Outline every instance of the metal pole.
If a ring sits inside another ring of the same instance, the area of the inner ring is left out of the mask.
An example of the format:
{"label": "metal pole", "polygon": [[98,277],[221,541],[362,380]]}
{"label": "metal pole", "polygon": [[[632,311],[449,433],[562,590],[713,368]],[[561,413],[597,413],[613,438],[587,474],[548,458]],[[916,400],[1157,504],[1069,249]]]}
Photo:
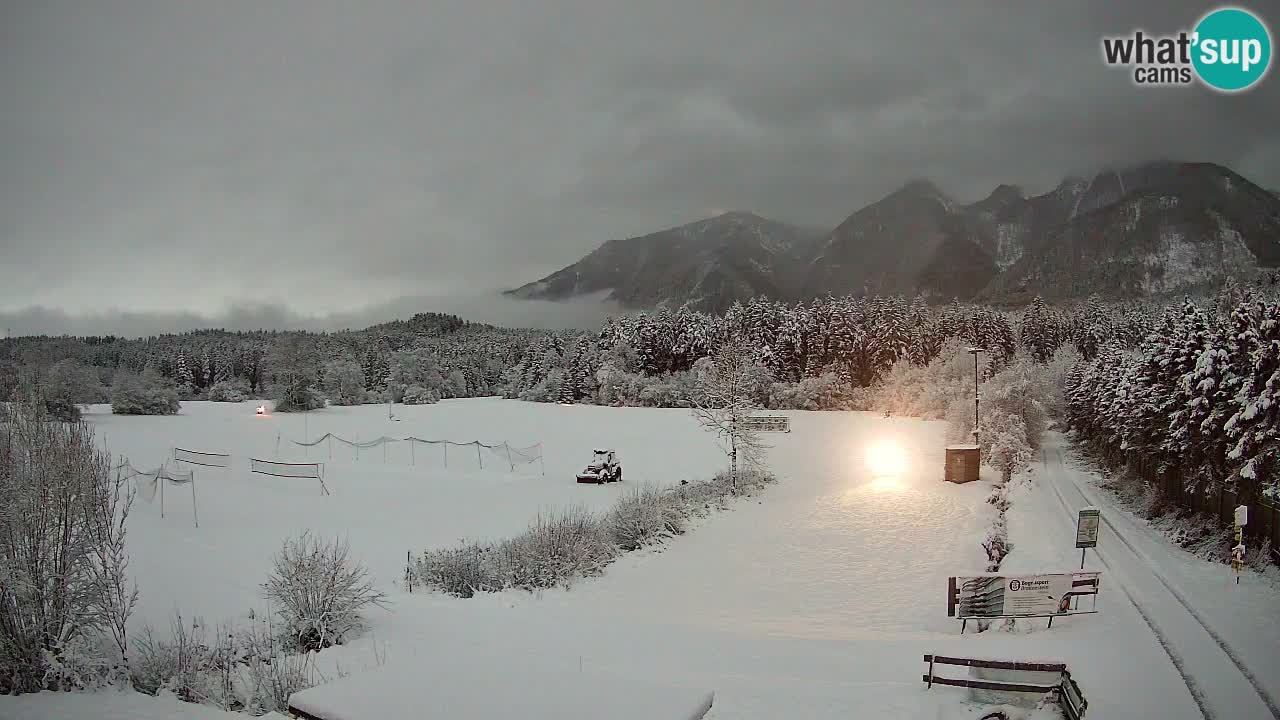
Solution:
{"label": "metal pole", "polygon": [[444,466],[447,470],[448,465],[447,460],[447,449],[450,443],[446,440],[447,441],[442,441],[444,450]]}
{"label": "metal pole", "polygon": [[975,421],[973,433],[975,445],[978,441],[979,409],[979,387],[978,364],[978,352],[974,352],[974,366],[975,372],[974,376],[975,380]]}
{"label": "metal pole", "polygon": [[409,439],[411,454],[411,465],[416,465],[415,444],[415,440]]}
{"label": "metal pole", "polygon": [[504,441],[504,446],[506,450],[508,456],[509,464],[511,467],[511,471],[514,472],[514,465],[511,456],[510,448],[508,443]]}
{"label": "metal pole", "polygon": [[160,486],[161,514],[162,518],[165,518],[164,503],[164,479],[163,466],[162,469],[156,473],[157,482]]}
{"label": "metal pole", "polygon": [[194,474],[193,470],[191,484],[192,488],[193,508],[193,515],[196,528],[199,528],[198,519],[198,514]]}
{"label": "metal pole", "polygon": [[483,469],[483,462],[480,451],[480,445],[479,441],[475,441],[475,445],[477,453],[477,457],[480,469]]}

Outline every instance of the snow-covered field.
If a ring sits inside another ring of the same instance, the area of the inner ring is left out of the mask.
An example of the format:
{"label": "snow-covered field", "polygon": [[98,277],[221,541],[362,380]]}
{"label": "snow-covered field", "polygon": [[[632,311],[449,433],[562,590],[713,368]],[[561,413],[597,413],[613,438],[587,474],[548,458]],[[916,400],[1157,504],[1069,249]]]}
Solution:
{"label": "snow-covered field", "polygon": [[[480,398],[395,410],[399,422],[388,421],[386,406],[326,409],[303,416],[254,417],[252,405],[189,404],[174,418],[114,417],[100,409],[89,415],[106,445],[142,469],[157,466],[175,446],[233,454],[232,470],[196,470],[201,527],[193,528],[189,497],[170,488],[163,520],[157,506],[139,502],[130,523],[131,570],[143,593],[136,623],[165,627],[174,610],[215,623],[242,620],[250,608],[266,609],[258,588],[282,539],[303,529],[344,536],[394,602],[388,610],[371,610],[365,635],[320,655],[322,669],[359,675],[380,666],[421,669],[422,685],[404,688],[405,697],[430,706],[432,667],[474,665],[476,693],[502,693],[504,676],[535,665],[541,672],[597,674],[717,694],[709,718],[978,718],[962,689],[923,688],[923,653],[1066,662],[1090,698],[1090,718],[1201,717],[1195,699],[1133,601],[1157,590],[1105,567],[1099,614],[1060,619],[1046,632],[1041,621],[1021,622],[1015,631],[959,635],[959,623],[946,617],[946,577],[983,571],[987,560],[978,544],[994,518],[987,481],[961,487],[941,482],[944,425],[861,413],[791,413],[793,433],[770,436],[769,461],[781,482],[657,550],[626,554],[601,577],[537,595],[514,591],[464,600],[421,592],[410,595],[399,585],[406,551],[451,544],[464,537],[501,537],[519,532],[540,509],[569,504],[606,508],[627,486],[707,477],[726,463],[715,443],[685,411],[548,405]],[[1044,466],[1031,473],[1036,484],[1016,494],[1008,517],[1015,551],[1005,560],[1008,571],[1068,571],[1078,564],[1070,519],[1047,483],[1068,482]],[[544,445],[546,469],[509,466],[450,449],[449,469],[418,447],[412,466],[405,445],[363,450],[357,463],[347,447],[291,448],[288,440],[327,433],[365,440],[383,435]],[[1223,583],[1217,615],[1236,629],[1273,621],[1279,608],[1273,589],[1249,584],[1234,593]],[[331,496],[322,496],[314,481],[268,478],[247,473],[247,457],[275,458],[278,433],[281,459],[324,460]],[[594,445],[615,448],[626,468],[623,486],[578,485],[572,480]],[[60,697],[0,698],[0,717],[76,717],[75,704]],[[886,443],[902,449],[908,465],[895,474],[874,476],[864,463],[869,450]],[[1251,664],[1276,659],[1265,635],[1239,640]],[[1237,682],[1210,656],[1202,684]],[[98,713],[115,703],[157,708],[129,693],[101,697]],[[1265,717],[1246,701],[1215,717]],[[1104,554],[1120,543],[1103,535]]]}
{"label": "snow-covered field", "polygon": [[[499,538],[519,533],[540,510],[573,504],[605,509],[619,496],[623,486],[579,485],[573,481],[596,445],[615,448],[624,464],[626,484],[667,484],[710,475],[724,465],[723,454],[685,413],[538,404],[476,399],[394,409],[398,421],[389,420],[386,406],[332,407],[302,415],[255,416],[255,404],[187,403],[178,417],[113,416],[107,407],[95,407],[87,417],[107,448],[147,471],[166,461],[174,447],[232,454],[231,469],[194,468],[200,529],[193,527],[190,491],[168,486],[163,520],[158,503],[136,502],[129,528],[133,575],[142,589],[139,620],[163,626],[175,610],[213,622],[267,609],[256,586],[268,575],[271,557],[285,538],[304,530],[348,539],[354,556],[365,562],[381,586],[389,588],[403,576],[406,552],[456,543],[463,538]],[[504,453],[469,447],[449,447],[446,470],[443,446],[416,444],[411,456],[407,442],[360,450],[359,462],[352,448],[334,441],[331,455],[328,443],[306,450],[289,442],[327,433],[362,442],[386,435],[525,446],[542,442],[545,464],[518,465],[513,473]],[[314,480],[278,478],[248,472],[248,458],[323,463],[327,497]]]}

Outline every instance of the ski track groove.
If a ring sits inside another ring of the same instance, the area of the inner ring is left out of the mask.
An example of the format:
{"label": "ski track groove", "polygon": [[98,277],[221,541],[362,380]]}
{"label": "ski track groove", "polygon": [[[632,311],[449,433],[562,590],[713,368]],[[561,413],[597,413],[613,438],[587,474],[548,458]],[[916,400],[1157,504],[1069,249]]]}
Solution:
{"label": "ski track groove", "polygon": [[[1214,642],[1256,692],[1275,720],[1280,720],[1280,706],[1227,641],[1213,629],[1202,615],[1192,607],[1183,594],[1176,590],[1156,567],[1151,558],[1133,545],[1125,535],[1111,521],[1108,515],[1103,514],[1102,521],[1122,543],[1143,565],[1195,621]],[[1215,715],[1206,708],[1205,702],[1194,680],[1184,673],[1182,661],[1169,645],[1163,633],[1156,628],[1144,609],[1122,583],[1118,583],[1147,623],[1170,658],[1207,719],[1212,719]],[[1100,507],[1086,493],[1079,483],[1068,473],[1062,475],[1086,504],[1095,507]],[[1052,483],[1055,494],[1069,518],[1072,513],[1057,483]],[[1094,552],[1109,570],[1115,570],[1096,547]],[[1055,450],[1061,467],[1067,468],[1060,450]]]}
{"label": "ski track groove", "polygon": [[[1155,637],[1157,641],[1182,679],[1203,717],[1207,720],[1217,720],[1217,716],[1208,708],[1208,702],[1198,684],[1187,672],[1184,659],[1172,646],[1164,632],[1159,629],[1143,606],[1119,579],[1119,575],[1106,558],[1095,548],[1095,554],[1105,568],[1117,578],[1116,584],[1123,592]],[[1056,497],[1069,520],[1071,511],[1056,483],[1050,483]]]}

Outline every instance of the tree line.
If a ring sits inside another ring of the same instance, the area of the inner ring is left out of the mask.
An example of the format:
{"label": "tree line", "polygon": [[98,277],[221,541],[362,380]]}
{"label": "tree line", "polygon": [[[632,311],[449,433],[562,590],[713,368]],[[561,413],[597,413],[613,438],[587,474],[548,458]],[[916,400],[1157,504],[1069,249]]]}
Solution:
{"label": "tree line", "polygon": [[923,367],[936,357],[948,337],[987,349],[988,373],[997,371],[1023,347],[1042,363],[1063,343],[1073,343],[1090,359],[1106,344],[1134,342],[1148,313],[1139,308],[1118,309],[1095,300],[1070,308],[1052,308],[1038,300],[1018,314],[978,305],[931,306],[920,297],[821,297],[810,302],[784,303],[757,297],[716,316],[684,308],[610,317],[599,331],[509,329],[465,322],[455,316],[427,313],[361,330],[328,333],[200,331],[136,339],[109,337],[31,337],[8,339],[0,347],[0,396],[8,397],[20,382],[43,386],[52,403],[62,406],[113,399],[106,388],[125,387],[148,396],[137,411],[174,411],[173,399],[239,400],[262,397],[274,398],[285,410],[317,407],[326,401],[343,404],[382,402],[427,403],[444,398],[495,395],[538,401],[663,406],[686,405],[693,367],[729,341],[742,341],[760,370],[757,397],[762,406],[818,409],[859,406],[858,391],[877,384],[900,360]]}
{"label": "tree line", "polygon": [[1156,316],[1149,332],[1135,348],[1116,344],[1104,345],[1094,357],[1076,366],[1068,375],[1065,388],[1069,423],[1082,443],[1108,468],[1132,470],[1146,478],[1176,474],[1183,492],[1211,494],[1225,488],[1241,492],[1241,502],[1278,495],[1277,469],[1280,458],[1280,396],[1280,303],[1231,289],[1211,304],[1187,301]]}

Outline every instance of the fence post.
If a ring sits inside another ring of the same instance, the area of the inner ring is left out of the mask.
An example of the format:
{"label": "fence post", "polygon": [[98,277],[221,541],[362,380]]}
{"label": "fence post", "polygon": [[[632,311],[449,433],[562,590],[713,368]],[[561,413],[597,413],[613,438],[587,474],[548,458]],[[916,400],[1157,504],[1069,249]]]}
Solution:
{"label": "fence post", "polygon": [[514,465],[511,456],[510,448],[508,443],[504,440],[504,447],[506,451],[511,469],[512,472],[514,472]]}
{"label": "fence post", "polygon": [[475,445],[477,454],[477,457],[480,469],[484,470],[483,469],[483,462],[482,457],[480,451],[480,445],[479,441],[475,441]]}

